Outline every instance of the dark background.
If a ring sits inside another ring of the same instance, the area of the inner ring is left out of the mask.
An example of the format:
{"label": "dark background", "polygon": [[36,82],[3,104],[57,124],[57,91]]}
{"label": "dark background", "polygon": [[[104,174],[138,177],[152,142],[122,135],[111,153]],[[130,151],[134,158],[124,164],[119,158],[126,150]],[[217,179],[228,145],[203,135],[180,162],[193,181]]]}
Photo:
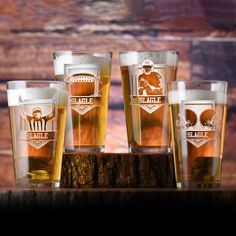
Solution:
{"label": "dark background", "polygon": [[6,93],[6,81],[11,80],[34,79],[49,80],[54,79],[52,59],[52,53],[56,50],[105,50],[113,52],[112,73],[108,118],[106,152],[128,152],[127,145],[125,121],[123,109],[123,100],[119,67],[119,50],[161,50],[170,49],[179,50],[180,56],[177,79],[195,79],[228,80],[229,87],[227,125],[225,145],[225,153],[223,167],[223,186],[236,186],[236,159],[235,155],[236,137],[236,7],[236,0],[118,0],[104,1],[82,0],[0,0],[0,132],[0,187],[14,186],[13,169],[13,162],[11,154],[10,129],[9,124]]}

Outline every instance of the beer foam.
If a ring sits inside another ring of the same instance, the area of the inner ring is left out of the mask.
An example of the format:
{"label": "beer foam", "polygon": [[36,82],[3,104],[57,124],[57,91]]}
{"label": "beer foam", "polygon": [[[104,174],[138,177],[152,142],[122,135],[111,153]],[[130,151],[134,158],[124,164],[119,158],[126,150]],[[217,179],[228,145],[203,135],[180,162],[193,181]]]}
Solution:
{"label": "beer foam", "polygon": [[56,76],[65,74],[64,67],[65,69],[65,65],[77,65],[86,64],[84,65],[93,64],[97,64],[101,65],[101,73],[109,75],[110,73],[111,65],[110,67],[111,62],[111,58],[110,53],[98,53],[100,52],[89,54],[83,54],[77,53],[79,54],[73,54],[72,52],[68,52],[65,54],[61,54],[58,56],[54,58],[54,68],[55,74]]}
{"label": "beer foam", "polygon": [[69,51],[64,53],[63,53],[58,56],[54,58],[53,62],[54,66],[54,69],[55,75],[59,75],[64,74],[64,64],[71,64],[73,59],[72,54],[73,53]]}
{"label": "beer foam", "polygon": [[177,66],[178,58],[178,53],[174,51],[158,51],[148,52],[128,51],[126,52],[121,52],[120,55],[120,65],[123,66],[128,66],[142,64],[142,63],[145,59],[149,59],[155,64],[157,64],[169,66]]}
{"label": "beer foam", "polygon": [[130,52],[120,53],[120,65],[123,66],[129,66],[138,64],[138,52],[133,51],[133,53],[131,50]]}
{"label": "beer foam", "polygon": [[27,103],[33,101],[31,100],[35,100],[33,102],[37,104],[38,103],[47,103],[51,100],[55,99],[56,104],[64,106],[67,106],[68,94],[67,90],[65,90],[57,88],[25,88],[23,89],[7,89],[8,106],[18,106],[22,100],[23,101]]}
{"label": "beer foam", "polygon": [[180,101],[184,101],[203,100],[214,100],[216,103],[221,104],[226,104],[227,102],[227,94],[221,92],[204,90],[199,90],[195,89],[193,90],[176,90],[168,92],[168,100],[169,104],[178,104],[182,102]]}
{"label": "beer foam", "polygon": [[87,65],[92,64],[97,64],[101,66],[101,73],[104,74],[109,75],[110,73],[111,65],[110,67],[111,59],[110,57],[104,57],[101,52],[101,54],[97,53],[98,54],[90,55],[73,55],[73,64],[77,64],[79,65],[83,64]]}

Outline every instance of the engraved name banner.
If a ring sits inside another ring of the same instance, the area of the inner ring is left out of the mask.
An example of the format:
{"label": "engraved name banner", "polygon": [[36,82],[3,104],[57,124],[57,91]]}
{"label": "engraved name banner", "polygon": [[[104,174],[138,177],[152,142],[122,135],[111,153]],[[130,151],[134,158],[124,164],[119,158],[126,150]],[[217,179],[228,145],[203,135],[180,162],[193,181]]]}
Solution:
{"label": "engraved name banner", "polygon": [[46,140],[47,141],[51,141],[55,140],[57,133],[54,131],[35,132],[31,131],[20,131],[19,136],[19,140],[30,141],[42,141]]}

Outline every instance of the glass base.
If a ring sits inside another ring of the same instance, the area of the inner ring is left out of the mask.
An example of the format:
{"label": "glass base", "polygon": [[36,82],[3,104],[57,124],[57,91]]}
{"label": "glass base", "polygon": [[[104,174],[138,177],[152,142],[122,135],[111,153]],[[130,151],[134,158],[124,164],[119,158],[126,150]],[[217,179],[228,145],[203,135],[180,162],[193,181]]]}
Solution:
{"label": "glass base", "polygon": [[216,182],[187,182],[189,183],[183,182],[185,183],[181,182],[177,182],[176,185],[176,187],[179,189],[188,189],[186,188],[192,189],[197,188],[195,189],[214,188],[219,188],[220,186],[220,182],[214,181]]}
{"label": "glass base", "polygon": [[156,153],[163,154],[172,153],[172,148],[168,147],[140,147],[142,146],[138,147],[129,146],[129,152],[132,153]]}
{"label": "glass base", "polygon": [[18,187],[29,188],[27,187],[31,188],[29,187],[44,188],[59,188],[60,186],[60,182],[58,181],[59,182],[55,181],[57,182],[16,182],[16,186]]}
{"label": "glass base", "polygon": [[98,146],[94,147],[88,146],[81,146],[79,147],[72,147],[70,148],[66,147],[64,153],[70,154],[83,153],[99,153],[104,152],[104,146]]}

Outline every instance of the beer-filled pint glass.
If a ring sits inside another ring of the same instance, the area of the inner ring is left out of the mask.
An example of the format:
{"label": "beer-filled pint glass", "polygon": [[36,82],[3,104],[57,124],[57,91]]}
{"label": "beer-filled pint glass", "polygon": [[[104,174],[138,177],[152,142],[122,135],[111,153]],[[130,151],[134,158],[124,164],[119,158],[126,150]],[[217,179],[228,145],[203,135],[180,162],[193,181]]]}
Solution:
{"label": "beer-filled pint glass", "polygon": [[122,78],[122,83],[124,99],[124,104],[126,119],[126,123],[129,151],[132,152],[147,152],[166,153],[171,151],[170,144],[170,131],[167,98],[167,82],[174,81],[176,77],[178,58],[178,53],[175,51],[153,51],[145,52],[129,51],[127,52],[120,52],[120,62]]}
{"label": "beer-filled pint glass", "polygon": [[106,130],[108,106],[108,100],[110,81],[112,52],[84,52],[58,51],[53,54],[54,60],[55,79],[65,81],[69,86],[69,97],[67,115],[65,142],[65,153],[91,152],[103,152],[105,145]]}
{"label": "beer-filled pint glass", "polygon": [[193,187],[216,187],[220,186],[224,144],[224,139],[226,119],[227,89],[227,82],[223,81],[209,81],[205,80],[201,81],[193,80],[195,81],[176,81],[168,84],[168,97],[171,121],[172,133],[172,140],[174,152],[174,159],[176,180],[178,188]]}
{"label": "beer-filled pint glass", "polygon": [[11,81],[7,83],[7,92],[9,112],[11,131],[16,186],[27,187],[60,187],[61,166],[63,150],[65,123],[66,125],[66,109],[68,93],[66,85],[64,82],[52,81]]}

